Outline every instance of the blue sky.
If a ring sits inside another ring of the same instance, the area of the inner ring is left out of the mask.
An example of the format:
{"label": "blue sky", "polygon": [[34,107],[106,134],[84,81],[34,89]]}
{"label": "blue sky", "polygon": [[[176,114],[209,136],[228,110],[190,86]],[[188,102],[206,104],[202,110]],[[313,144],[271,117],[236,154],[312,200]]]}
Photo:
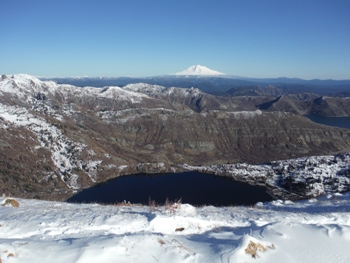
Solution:
{"label": "blue sky", "polygon": [[148,76],[168,74],[181,71],[192,65],[199,64],[227,74],[249,77],[297,77],[307,79],[350,79],[350,0],[344,0],[302,0],[209,0],[205,1],[183,0],[58,0],[0,0],[0,74],[11,74],[24,73],[41,76]]}

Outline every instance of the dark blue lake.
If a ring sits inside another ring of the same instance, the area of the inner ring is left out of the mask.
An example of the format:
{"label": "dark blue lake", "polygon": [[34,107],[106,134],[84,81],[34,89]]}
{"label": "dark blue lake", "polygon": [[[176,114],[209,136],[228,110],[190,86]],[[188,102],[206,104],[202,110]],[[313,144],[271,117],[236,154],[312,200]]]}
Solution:
{"label": "dark blue lake", "polygon": [[309,118],[311,121],[322,124],[330,126],[333,126],[343,128],[350,128],[350,117],[327,117],[315,115],[305,115],[305,117]]}
{"label": "dark blue lake", "polygon": [[134,203],[148,204],[150,198],[159,204],[163,204],[167,198],[171,201],[182,199],[182,203],[187,203],[198,206],[203,205],[228,206],[235,205],[253,205],[258,202],[273,201],[272,197],[266,193],[266,188],[257,186],[252,186],[245,183],[234,181],[229,178],[222,177],[204,174],[196,172],[187,172],[183,173],[154,175],[145,174],[131,175],[119,177],[80,192],[67,200],[68,202],[81,203],[95,203],[114,204],[125,200]]}

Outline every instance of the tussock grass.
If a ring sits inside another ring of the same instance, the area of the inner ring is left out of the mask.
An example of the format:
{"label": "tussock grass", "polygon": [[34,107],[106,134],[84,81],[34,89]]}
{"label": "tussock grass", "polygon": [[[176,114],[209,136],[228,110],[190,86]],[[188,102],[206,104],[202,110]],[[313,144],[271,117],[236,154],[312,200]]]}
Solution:
{"label": "tussock grass", "polygon": [[123,202],[119,202],[113,205],[116,206],[133,206],[133,204],[131,204],[129,200],[128,203],[125,199]]}
{"label": "tussock grass", "polygon": [[255,258],[258,256],[257,252],[259,251],[261,252],[265,252],[266,250],[266,248],[262,245],[259,243],[255,243],[252,241],[250,241],[250,242],[245,250],[246,253],[251,255],[254,259]]}
{"label": "tussock grass", "polygon": [[179,248],[181,250],[185,251],[190,255],[195,255],[196,253],[195,251],[188,247],[184,246],[181,242],[176,239],[173,239],[170,244],[171,245],[174,247]]}
{"label": "tussock grass", "polygon": [[149,197],[149,200],[148,205],[150,209],[150,211],[154,211],[157,210],[158,207],[163,206],[164,206],[166,211],[171,214],[174,214],[176,209],[177,209],[181,206],[182,202],[182,200],[181,198],[177,200],[172,201],[167,198],[166,199],[164,204],[159,204],[154,200]]}
{"label": "tussock grass", "polygon": [[[159,238],[157,241],[161,244],[159,245],[165,245],[166,243],[164,240]],[[0,263],[1,263],[1,262],[0,261]]]}
{"label": "tussock grass", "polygon": [[14,200],[16,199],[11,199],[9,198],[5,200],[4,204],[2,204],[2,206],[6,206],[19,207],[19,205],[18,201]]}
{"label": "tussock grass", "polygon": [[149,205],[150,212],[154,212],[157,210],[158,204],[154,201],[156,200],[151,199],[151,197],[149,197],[149,202],[148,207]]}
{"label": "tussock grass", "polygon": [[164,205],[166,210],[170,215],[174,215],[177,209],[181,206],[182,202],[182,199],[181,198],[178,200],[171,201],[167,198]]}

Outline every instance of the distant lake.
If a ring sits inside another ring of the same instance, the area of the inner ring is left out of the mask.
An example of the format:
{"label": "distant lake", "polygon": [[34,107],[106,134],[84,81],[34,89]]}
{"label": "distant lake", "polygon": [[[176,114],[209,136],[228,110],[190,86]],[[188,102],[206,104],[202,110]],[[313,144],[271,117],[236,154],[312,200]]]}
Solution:
{"label": "distant lake", "polygon": [[211,205],[220,206],[243,205],[253,205],[258,202],[265,202],[273,200],[271,196],[266,193],[266,188],[258,186],[252,186],[248,184],[231,180],[230,178],[210,175],[197,172],[185,172],[185,173],[153,175],[143,174],[123,176],[116,178],[82,191],[67,200],[68,202],[81,203],[97,203],[112,204],[125,201],[133,203],[149,204],[149,198],[160,204],[164,204],[166,198],[172,201],[182,198],[182,203],[188,203],[194,205]]}
{"label": "distant lake", "polygon": [[330,126],[333,126],[343,128],[350,128],[350,117],[327,117],[315,115],[305,115],[305,117],[309,118],[311,121],[322,124]]}

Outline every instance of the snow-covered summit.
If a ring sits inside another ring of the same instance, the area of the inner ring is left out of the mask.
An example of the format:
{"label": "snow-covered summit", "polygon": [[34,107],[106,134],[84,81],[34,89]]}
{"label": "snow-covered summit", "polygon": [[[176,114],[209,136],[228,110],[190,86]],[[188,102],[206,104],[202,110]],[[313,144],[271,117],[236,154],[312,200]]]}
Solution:
{"label": "snow-covered summit", "polygon": [[35,77],[27,74],[16,74],[12,75],[3,75],[1,76],[1,80],[2,86],[7,85],[9,84],[7,83],[15,83],[18,85],[23,85],[40,86],[42,83],[42,81]]}
{"label": "snow-covered summit", "polygon": [[174,74],[177,75],[203,75],[207,76],[218,75],[224,75],[226,74],[213,70],[212,70],[204,66],[198,65],[194,65],[185,70]]}
{"label": "snow-covered summit", "polygon": [[13,94],[25,101],[32,101],[34,95],[39,94],[39,93],[51,98],[58,96],[65,101],[69,98],[76,97],[101,97],[119,100],[129,101],[134,103],[137,102],[141,102],[143,98],[147,98],[148,96],[137,91],[123,89],[117,86],[107,86],[101,89],[87,86],[83,88],[72,85],[64,84],[58,84],[55,82],[46,80],[42,81],[36,77],[26,74],[16,74],[10,76],[6,75],[2,75],[0,79],[0,95],[5,93],[9,94]]}

